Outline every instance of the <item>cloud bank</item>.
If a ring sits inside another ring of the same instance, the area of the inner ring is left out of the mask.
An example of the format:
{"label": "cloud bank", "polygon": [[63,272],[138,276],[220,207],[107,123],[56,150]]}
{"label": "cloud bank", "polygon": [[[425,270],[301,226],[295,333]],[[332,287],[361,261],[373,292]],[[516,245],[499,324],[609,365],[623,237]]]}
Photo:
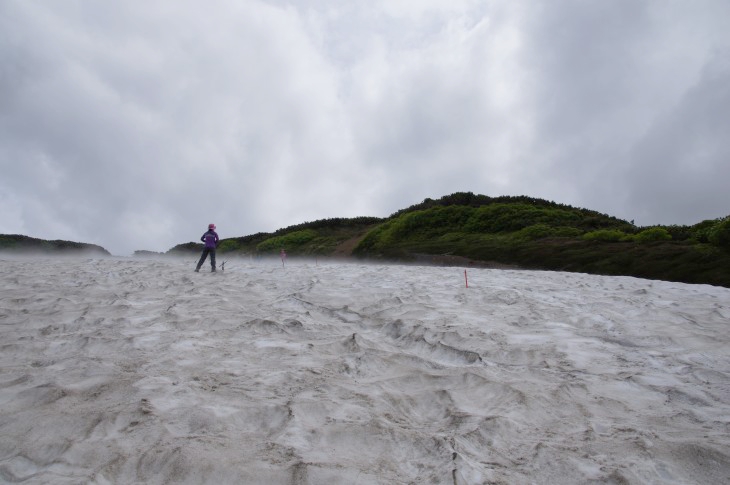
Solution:
{"label": "cloud bank", "polygon": [[689,224],[729,214],[730,194],[722,185],[729,178],[730,36],[722,21],[730,17],[730,4],[723,1],[672,2],[652,1],[581,2],[575,1],[385,1],[345,3],[321,0],[290,1],[132,1],[109,5],[86,1],[67,3],[11,0],[0,4],[0,232],[97,243],[119,255],[138,249],[164,251],[181,242],[197,239],[210,221],[217,223],[222,237],[241,236],[326,217],[383,216],[420,201],[458,191],[497,195],[530,195],[597,210],[642,224]]}

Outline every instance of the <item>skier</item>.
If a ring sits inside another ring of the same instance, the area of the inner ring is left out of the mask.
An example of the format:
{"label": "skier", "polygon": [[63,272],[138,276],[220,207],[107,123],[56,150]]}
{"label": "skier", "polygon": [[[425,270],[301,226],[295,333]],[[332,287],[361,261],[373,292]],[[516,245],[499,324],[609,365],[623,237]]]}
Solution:
{"label": "skier", "polygon": [[216,250],[219,240],[219,235],[215,232],[216,226],[212,223],[208,225],[208,231],[203,234],[200,241],[204,242],[204,248],[196,267],[195,272],[199,272],[200,269],[208,255],[210,253],[211,272],[216,272]]}

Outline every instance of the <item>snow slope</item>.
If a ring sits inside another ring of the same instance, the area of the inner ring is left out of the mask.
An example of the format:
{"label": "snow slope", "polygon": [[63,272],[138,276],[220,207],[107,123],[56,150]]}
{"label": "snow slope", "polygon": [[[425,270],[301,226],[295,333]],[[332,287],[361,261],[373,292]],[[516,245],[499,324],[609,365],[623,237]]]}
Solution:
{"label": "snow slope", "polygon": [[459,484],[492,483],[728,483],[730,479],[730,288],[567,273],[468,269],[469,287],[464,286],[464,268],[319,263],[290,261],[228,261],[224,273],[193,273],[195,261],[114,259],[5,259],[0,260],[0,481],[24,483],[436,483]]}

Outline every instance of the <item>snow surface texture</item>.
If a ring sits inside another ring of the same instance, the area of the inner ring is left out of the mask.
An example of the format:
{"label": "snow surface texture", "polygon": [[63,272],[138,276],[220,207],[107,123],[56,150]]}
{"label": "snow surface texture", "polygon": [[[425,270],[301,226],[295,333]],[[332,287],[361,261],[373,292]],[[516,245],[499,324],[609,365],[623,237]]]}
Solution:
{"label": "snow surface texture", "polygon": [[28,483],[354,483],[466,483],[728,483],[730,479],[730,288],[569,273],[468,269],[469,287],[465,288],[463,268],[287,262],[228,261],[225,273],[193,272],[195,261],[108,259],[92,260],[44,259],[1,259],[0,328],[0,481]]}

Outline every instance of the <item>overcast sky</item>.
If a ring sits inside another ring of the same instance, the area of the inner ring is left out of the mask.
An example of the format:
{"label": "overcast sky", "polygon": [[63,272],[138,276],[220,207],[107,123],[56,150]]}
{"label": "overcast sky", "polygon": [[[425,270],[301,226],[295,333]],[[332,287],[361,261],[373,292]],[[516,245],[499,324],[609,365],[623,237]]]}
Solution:
{"label": "overcast sky", "polygon": [[179,243],[197,241],[211,221],[223,238],[270,232],[289,225],[331,217],[385,216],[423,200],[464,190],[487,195],[528,195],[595,210],[642,224],[689,224],[730,215],[730,0],[529,0],[481,1],[459,0],[209,0],[127,0],[114,2],[35,0],[0,0],[0,233],[95,243],[120,256],[138,249],[165,251]]}

